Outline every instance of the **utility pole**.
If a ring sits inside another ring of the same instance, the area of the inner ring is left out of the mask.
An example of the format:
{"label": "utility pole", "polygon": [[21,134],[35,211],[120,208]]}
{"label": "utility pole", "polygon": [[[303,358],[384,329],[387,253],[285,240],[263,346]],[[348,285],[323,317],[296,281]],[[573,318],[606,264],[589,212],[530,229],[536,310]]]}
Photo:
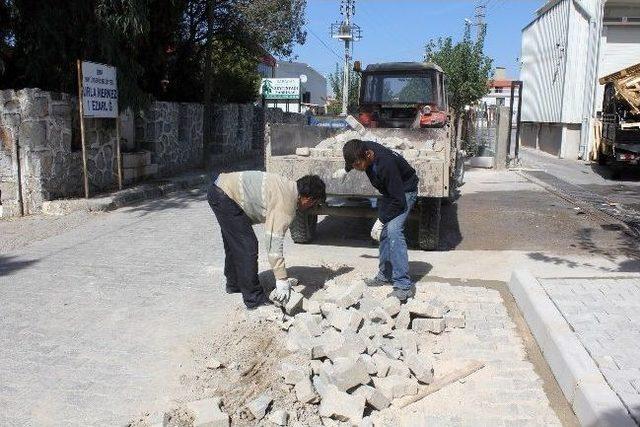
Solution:
{"label": "utility pole", "polygon": [[342,110],[341,115],[346,116],[348,112],[350,79],[350,75],[351,52],[354,42],[361,40],[361,30],[359,26],[352,22],[352,18],[355,14],[355,0],[341,0],[340,11],[343,21],[332,24],[331,29],[331,36],[344,42],[344,58],[343,73],[342,96]]}
{"label": "utility pole", "polygon": [[486,10],[487,0],[478,0],[478,1],[475,7],[475,21],[473,25],[476,26],[476,40],[479,41],[482,36],[485,32],[486,28]]}

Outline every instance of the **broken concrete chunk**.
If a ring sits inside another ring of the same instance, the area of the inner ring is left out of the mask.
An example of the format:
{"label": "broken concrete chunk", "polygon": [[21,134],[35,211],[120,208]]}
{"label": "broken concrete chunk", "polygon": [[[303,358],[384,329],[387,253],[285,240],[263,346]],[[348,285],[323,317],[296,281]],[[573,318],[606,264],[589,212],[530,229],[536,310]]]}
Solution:
{"label": "broken concrete chunk", "polygon": [[455,328],[465,328],[466,324],[466,319],[465,312],[461,310],[452,310],[447,313],[444,316],[446,327],[450,329]]}
{"label": "broken concrete chunk", "polygon": [[429,384],[433,381],[434,377],[434,371],[433,364],[430,358],[426,357],[422,354],[413,355],[406,359],[406,364],[419,382],[425,384]]}
{"label": "broken concrete chunk", "polygon": [[413,299],[406,304],[406,305],[411,313],[419,317],[436,318],[443,318],[445,314],[450,310],[446,305],[439,301],[433,299],[429,301],[422,301],[417,299]]}
{"label": "broken concrete chunk", "polygon": [[257,420],[261,420],[266,414],[273,400],[268,394],[264,393],[249,403],[247,407],[251,413]]}
{"label": "broken concrete chunk", "polygon": [[300,147],[295,149],[297,150],[295,151],[296,155],[300,156],[304,156],[306,157],[310,156],[311,152],[309,147]]}
{"label": "broken concrete chunk", "polygon": [[399,299],[392,297],[387,297],[382,303],[382,305],[385,311],[392,317],[396,316],[400,312],[401,306]]}
{"label": "broken concrete chunk", "polygon": [[367,385],[361,385],[351,394],[355,395],[364,396],[367,404],[376,410],[382,410],[386,408],[391,404],[390,399],[381,392],[375,388]]}
{"label": "broken concrete chunk", "polygon": [[362,396],[353,396],[339,390],[334,385],[329,385],[320,404],[319,415],[323,417],[330,417],[342,421],[349,422],[353,425],[358,425],[362,420],[366,399]]}
{"label": "broken concrete chunk", "polygon": [[306,378],[306,379],[310,378],[311,374],[311,369],[307,366],[294,365],[284,361],[281,365],[281,375],[283,376],[285,384],[294,385]]}
{"label": "broken concrete chunk", "polygon": [[430,332],[436,334],[440,334],[445,330],[446,324],[444,319],[430,318],[417,318],[412,321],[412,330],[413,330],[419,333],[426,332]]}
{"label": "broken concrete chunk", "polygon": [[376,375],[379,377],[386,377],[390,369],[390,365],[391,359],[381,354],[375,354],[371,357],[376,365],[377,373]]}
{"label": "broken concrete chunk", "polygon": [[185,405],[186,407],[194,416],[193,427],[229,427],[230,423],[229,415],[225,413],[220,409],[221,399],[217,397],[190,402]]}
{"label": "broken concrete chunk", "polygon": [[308,377],[303,379],[296,384],[294,388],[296,395],[297,401],[304,403],[312,403],[317,397],[315,390],[310,379]]}
{"label": "broken concrete chunk", "polygon": [[418,390],[418,383],[416,379],[394,375],[392,375],[382,378],[373,378],[375,388],[381,391],[384,395],[390,399],[394,399],[417,394]]}
{"label": "broken concrete chunk", "polygon": [[287,411],[281,410],[276,410],[271,413],[268,418],[269,421],[279,426],[286,426],[288,423],[289,418],[289,414]]}

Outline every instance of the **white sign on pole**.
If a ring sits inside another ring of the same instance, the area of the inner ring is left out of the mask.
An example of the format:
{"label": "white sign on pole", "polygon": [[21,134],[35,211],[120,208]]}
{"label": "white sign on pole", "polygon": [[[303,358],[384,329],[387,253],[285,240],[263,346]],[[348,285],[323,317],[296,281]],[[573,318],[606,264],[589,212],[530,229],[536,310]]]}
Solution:
{"label": "white sign on pole", "polygon": [[100,118],[118,118],[118,94],[117,85],[116,68],[102,64],[82,61],[82,94],[84,110],[83,117]]}
{"label": "white sign on pole", "polygon": [[260,87],[260,94],[267,100],[298,100],[300,97],[300,78],[263,78]]}

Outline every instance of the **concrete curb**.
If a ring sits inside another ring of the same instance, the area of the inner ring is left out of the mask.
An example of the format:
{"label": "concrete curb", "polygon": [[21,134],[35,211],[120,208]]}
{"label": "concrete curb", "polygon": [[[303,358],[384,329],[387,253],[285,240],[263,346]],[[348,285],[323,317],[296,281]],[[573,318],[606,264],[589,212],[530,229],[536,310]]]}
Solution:
{"label": "concrete curb", "polygon": [[636,426],[622,402],[609,386],[592,358],[587,352],[536,278],[526,271],[514,271],[508,286],[543,353],[563,393],[571,405],[581,425],[590,426],[632,427]]}
{"label": "concrete curb", "polygon": [[74,199],[66,199],[47,201],[43,202],[42,213],[50,215],[64,215],[72,212],[81,211],[97,212],[114,210],[140,201],[163,197],[175,192],[195,187],[207,183],[209,179],[209,173],[203,172],[193,174],[183,175],[162,181],[145,183],[134,187],[115,192],[105,196],[86,199],[82,198]]}

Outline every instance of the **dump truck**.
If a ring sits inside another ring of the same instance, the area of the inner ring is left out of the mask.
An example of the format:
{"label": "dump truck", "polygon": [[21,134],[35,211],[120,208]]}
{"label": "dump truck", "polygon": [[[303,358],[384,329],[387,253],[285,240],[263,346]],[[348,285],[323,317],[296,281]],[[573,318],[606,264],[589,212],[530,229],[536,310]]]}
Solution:
{"label": "dump truck", "polygon": [[295,180],[307,174],[318,174],[327,185],[327,203],[310,212],[299,213],[289,229],[295,243],[308,243],[314,241],[319,215],[377,218],[376,199],[381,196],[370,183],[365,173],[353,170],[342,179],[333,177],[337,171],[345,166],[341,148],[350,139],[356,138],[378,142],[403,156],[416,171],[419,181],[417,202],[409,218],[408,241],[424,250],[437,250],[439,242],[442,202],[454,199],[461,175],[462,158],[452,136],[450,115],[448,109],[445,76],[441,67],[431,63],[388,63],[369,65],[361,74],[361,84],[358,120],[351,116],[346,118],[351,128],[342,130],[325,127],[287,124],[269,124],[265,131],[265,158],[266,170]]}
{"label": "dump truck", "polygon": [[604,91],[601,120],[602,128],[597,151],[597,162],[602,165],[620,164],[630,164],[637,165],[640,160],[640,63],[599,79],[599,83],[604,86]]}

